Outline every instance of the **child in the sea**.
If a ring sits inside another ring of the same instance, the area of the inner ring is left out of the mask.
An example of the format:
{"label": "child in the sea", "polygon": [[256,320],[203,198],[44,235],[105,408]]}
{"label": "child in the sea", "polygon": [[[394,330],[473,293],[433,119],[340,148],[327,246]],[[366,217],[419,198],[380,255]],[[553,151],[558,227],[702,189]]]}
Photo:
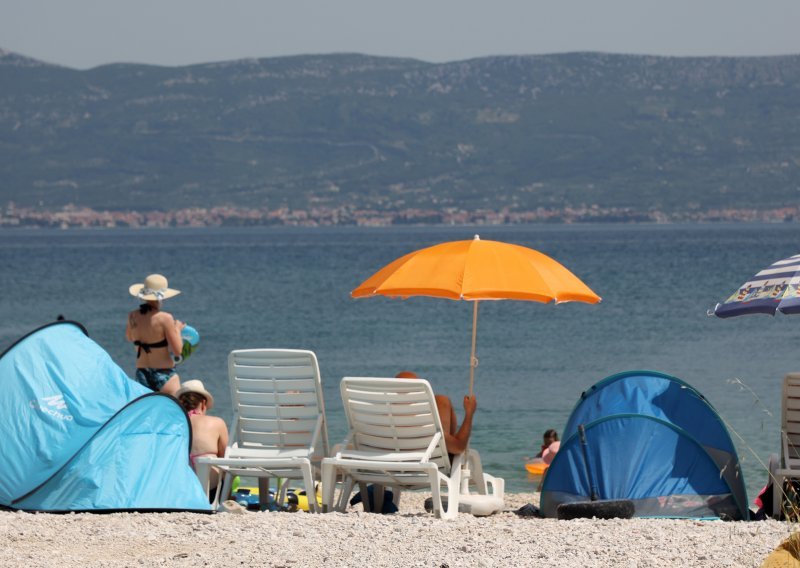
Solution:
{"label": "child in the sea", "polygon": [[543,435],[543,443],[540,452],[534,457],[539,458],[547,464],[551,463],[555,455],[558,451],[560,447],[560,442],[556,430],[552,429],[547,429]]}
{"label": "child in the sea", "polygon": [[556,430],[552,429],[549,429],[544,432],[542,444],[538,453],[533,458],[525,456],[526,461],[545,463],[549,465],[560,447],[559,437]]}

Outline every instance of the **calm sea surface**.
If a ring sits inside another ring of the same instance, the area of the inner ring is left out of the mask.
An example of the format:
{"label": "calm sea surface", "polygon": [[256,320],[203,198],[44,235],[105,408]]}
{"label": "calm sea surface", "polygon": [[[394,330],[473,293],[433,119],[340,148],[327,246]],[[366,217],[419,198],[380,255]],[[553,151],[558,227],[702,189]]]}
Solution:
{"label": "calm sea surface", "polygon": [[[800,369],[800,319],[796,316],[748,316],[721,321],[705,314],[760,268],[800,250],[800,225],[555,226],[361,229],[242,229],[63,231],[0,231],[0,351],[22,335],[61,314],[85,324],[91,335],[131,375],[136,354],[124,338],[126,313],[138,304],[126,290],[149,273],[162,272],[183,294],[166,302],[165,308],[197,328],[202,338],[199,350],[179,368],[183,378],[202,378],[217,400],[216,412],[230,423],[231,411],[226,372],[226,354],[237,348],[278,347],[312,349],[320,361],[332,444],[341,440],[346,430],[337,386],[343,376],[390,376],[408,368],[431,380],[436,390],[450,396],[458,406],[468,387],[471,303],[435,299],[350,299],[349,291],[386,263],[410,251],[441,242],[481,237],[531,246],[559,260],[604,298],[600,305],[571,304],[555,305],[507,301],[480,304],[476,390],[478,405],[472,445],[482,453],[486,471],[504,477],[510,491],[532,490],[536,484],[523,470],[524,459],[536,451],[545,428],[562,429],[581,391],[613,373],[647,368],[677,376],[700,390],[724,418],[738,447],[751,500],[766,478],[762,462],[779,449],[780,391],[783,374]],[[740,378],[751,391],[730,383]]]}

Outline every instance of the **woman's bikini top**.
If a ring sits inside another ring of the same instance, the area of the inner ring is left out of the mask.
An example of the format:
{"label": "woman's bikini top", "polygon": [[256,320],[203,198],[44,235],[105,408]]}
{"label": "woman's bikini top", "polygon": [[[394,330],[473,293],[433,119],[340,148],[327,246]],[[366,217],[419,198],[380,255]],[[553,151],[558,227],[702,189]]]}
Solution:
{"label": "woman's bikini top", "polygon": [[139,341],[138,340],[134,341],[134,345],[138,347],[137,354],[138,359],[141,355],[142,351],[149,354],[153,348],[164,348],[168,347],[168,343],[166,338],[158,342],[154,343],[147,343]]}
{"label": "woman's bikini top", "polygon": [[[137,354],[137,360],[141,355],[143,351],[149,354],[153,348],[168,348],[168,343],[166,337],[160,341],[153,343],[146,343],[138,340],[134,341],[134,345],[138,347]],[[149,304],[140,304],[139,310],[141,314],[145,314],[153,310],[152,306]]]}

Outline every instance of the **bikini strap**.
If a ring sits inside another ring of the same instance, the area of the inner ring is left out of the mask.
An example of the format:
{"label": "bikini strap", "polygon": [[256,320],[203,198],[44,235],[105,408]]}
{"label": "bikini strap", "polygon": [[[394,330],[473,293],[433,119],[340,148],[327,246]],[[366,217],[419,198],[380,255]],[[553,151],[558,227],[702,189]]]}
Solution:
{"label": "bikini strap", "polygon": [[149,354],[152,348],[157,348],[168,347],[168,343],[166,338],[158,342],[154,343],[148,343],[142,342],[138,340],[134,341],[134,345],[138,347],[137,354],[137,360],[141,355],[142,351]]}

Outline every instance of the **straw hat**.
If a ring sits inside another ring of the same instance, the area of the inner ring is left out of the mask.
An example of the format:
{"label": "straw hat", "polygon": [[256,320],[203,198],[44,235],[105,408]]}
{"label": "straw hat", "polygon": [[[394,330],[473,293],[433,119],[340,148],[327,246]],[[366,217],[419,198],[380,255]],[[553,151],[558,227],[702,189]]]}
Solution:
{"label": "straw hat", "polygon": [[211,409],[214,404],[213,396],[205,389],[201,380],[193,379],[195,380],[189,380],[183,383],[179,390],[175,394],[175,398],[179,399],[181,395],[188,393],[196,393],[206,398],[207,403],[207,408]]}
{"label": "straw hat", "polygon": [[178,295],[181,291],[169,288],[167,278],[159,274],[152,274],[147,276],[144,282],[130,286],[129,291],[131,295],[143,300],[147,300],[160,301]]}

